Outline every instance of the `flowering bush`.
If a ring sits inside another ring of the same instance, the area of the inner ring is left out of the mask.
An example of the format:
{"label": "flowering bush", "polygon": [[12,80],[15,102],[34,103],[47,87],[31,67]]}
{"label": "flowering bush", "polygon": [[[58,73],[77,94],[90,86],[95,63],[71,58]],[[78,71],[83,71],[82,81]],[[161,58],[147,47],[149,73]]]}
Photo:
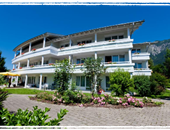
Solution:
{"label": "flowering bush", "polygon": [[78,46],[84,46],[85,44],[86,43],[82,43],[78,44]]}
{"label": "flowering bush", "polygon": [[106,63],[111,64],[112,64],[112,61],[110,61]]}
{"label": "flowering bush", "polygon": [[33,47],[32,51],[36,51],[35,47],[34,49]]}
{"label": "flowering bush", "polygon": [[148,97],[143,97],[143,101],[142,99],[143,103],[153,103],[152,99],[146,98]]}
{"label": "flowering bush", "polygon": [[32,68],[35,66],[33,65],[29,66]]}
{"label": "flowering bush", "polygon": [[53,63],[49,63],[50,66],[53,66],[55,64]]}
{"label": "flowering bush", "polygon": [[79,63],[81,64],[76,64],[76,66],[80,66],[81,65],[82,67],[83,63]]}
{"label": "flowering bush", "polygon": [[60,50],[65,48],[63,47],[61,47]]}

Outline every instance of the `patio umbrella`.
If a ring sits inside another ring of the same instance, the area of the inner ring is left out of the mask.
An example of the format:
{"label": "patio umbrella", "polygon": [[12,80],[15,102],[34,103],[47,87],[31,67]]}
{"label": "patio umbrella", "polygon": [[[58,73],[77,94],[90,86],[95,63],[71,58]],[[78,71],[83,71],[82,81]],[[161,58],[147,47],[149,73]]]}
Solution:
{"label": "patio umbrella", "polygon": [[0,75],[11,76],[20,76],[20,74],[17,74],[9,72],[1,72]]}

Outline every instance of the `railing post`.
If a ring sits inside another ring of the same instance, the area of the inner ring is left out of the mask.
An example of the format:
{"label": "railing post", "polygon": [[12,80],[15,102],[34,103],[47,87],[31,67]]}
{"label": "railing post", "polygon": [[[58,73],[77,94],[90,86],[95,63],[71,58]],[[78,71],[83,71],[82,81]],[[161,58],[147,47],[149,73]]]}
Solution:
{"label": "railing post", "polygon": [[69,55],[69,65],[71,62],[71,55]]}
{"label": "railing post", "polygon": [[15,64],[13,64],[13,70],[15,68]]}
{"label": "railing post", "polygon": [[43,66],[44,62],[44,56],[42,56],[42,61],[41,65]]}

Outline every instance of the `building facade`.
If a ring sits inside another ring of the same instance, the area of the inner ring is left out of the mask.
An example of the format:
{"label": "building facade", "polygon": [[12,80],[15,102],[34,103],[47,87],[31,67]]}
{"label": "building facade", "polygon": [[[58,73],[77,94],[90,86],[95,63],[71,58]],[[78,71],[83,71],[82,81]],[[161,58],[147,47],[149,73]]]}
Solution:
{"label": "building facade", "polygon": [[148,60],[150,59],[150,55],[147,51],[148,46],[154,43],[148,43],[148,42],[137,44],[133,44],[133,39],[130,38],[136,29],[137,29],[142,25],[144,21],[137,21],[133,22],[99,28],[77,33],[68,35],[61,35],[50,33],[45,33],[28,40],[24,42],[19,45],[14,49],[15,55],[12,60],[13,68],[12,72],[14,73],[21,74],[21,76],[16,78],[16,83],[19,83],[26,87],[36,87],[42,89],[44,85],[50,86],[54,85],[53,77],[54,77],[55,68],[53,65],[57,59],[59,61],[65,59],[63,58],[68,58],[71,64],[76,64],[76,66],[72,76],[72,81],[76,81],[76,86],[83,90],[88,90],[90,86],[87,78],[83,75],[83,71],[81,71],[81,63],[84,63],[85,58],[92,57],[102,57],[102,64],[108,67],[106,74],[102,75],[101,87],[105,90],[108,90],[109,84],[108,85],[109,77],[109,73],[118,68],[122,68],[130,73],[131,76],[136,75],[151,75],[151,71],[148,67]]}

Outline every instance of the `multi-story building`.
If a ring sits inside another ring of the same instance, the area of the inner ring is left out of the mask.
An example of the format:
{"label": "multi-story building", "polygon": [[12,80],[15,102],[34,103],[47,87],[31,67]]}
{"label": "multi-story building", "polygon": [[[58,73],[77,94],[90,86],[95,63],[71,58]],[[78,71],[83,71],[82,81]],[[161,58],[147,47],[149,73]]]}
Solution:
{"label": "multi-story building", "polygon": [[[73,73],[72,78],[80,89],[85,90],[89,89],[89,83],[87,78],[83,74],[80,68],[84,66],[78,65],[83,63],[85,58],[90,57],[102,57],[102,64],[108,67],[106,74],[102,75],[101,87],[105,90],[107,90],[109,86],[108,82],[109,80],[109,73],[114,71],[118,67],[122,68],[130,73],[130,75],[151,75],[151,71],[148,67],[148,60],[150,59],[150,55],[147,51],[148,45],[153,44],[148,42],[137,44],[133,44],[133,39],[130,38],[136,29],[137,29],[142,25],[144,21],[137,21],[135,22],[121,24],[94,29],[68,35],[61,35],[50,33],[45,33],[28,40],[24,42],[17,46],[14,50],[15,54],[14,59],[12,59],[13,68],[12,72],[16,73],[21,75],[19,82],[23,83],[25,87],[35,86],[40,89],[42,89],[44,84],[50,85],[54,84],[53,78],[55,70],[55,67],[51,65],[57,60],[61,60],[65,58],[69,59],[70,63],[77,64]],[[18,76],[16,79],[18,80]]]}

